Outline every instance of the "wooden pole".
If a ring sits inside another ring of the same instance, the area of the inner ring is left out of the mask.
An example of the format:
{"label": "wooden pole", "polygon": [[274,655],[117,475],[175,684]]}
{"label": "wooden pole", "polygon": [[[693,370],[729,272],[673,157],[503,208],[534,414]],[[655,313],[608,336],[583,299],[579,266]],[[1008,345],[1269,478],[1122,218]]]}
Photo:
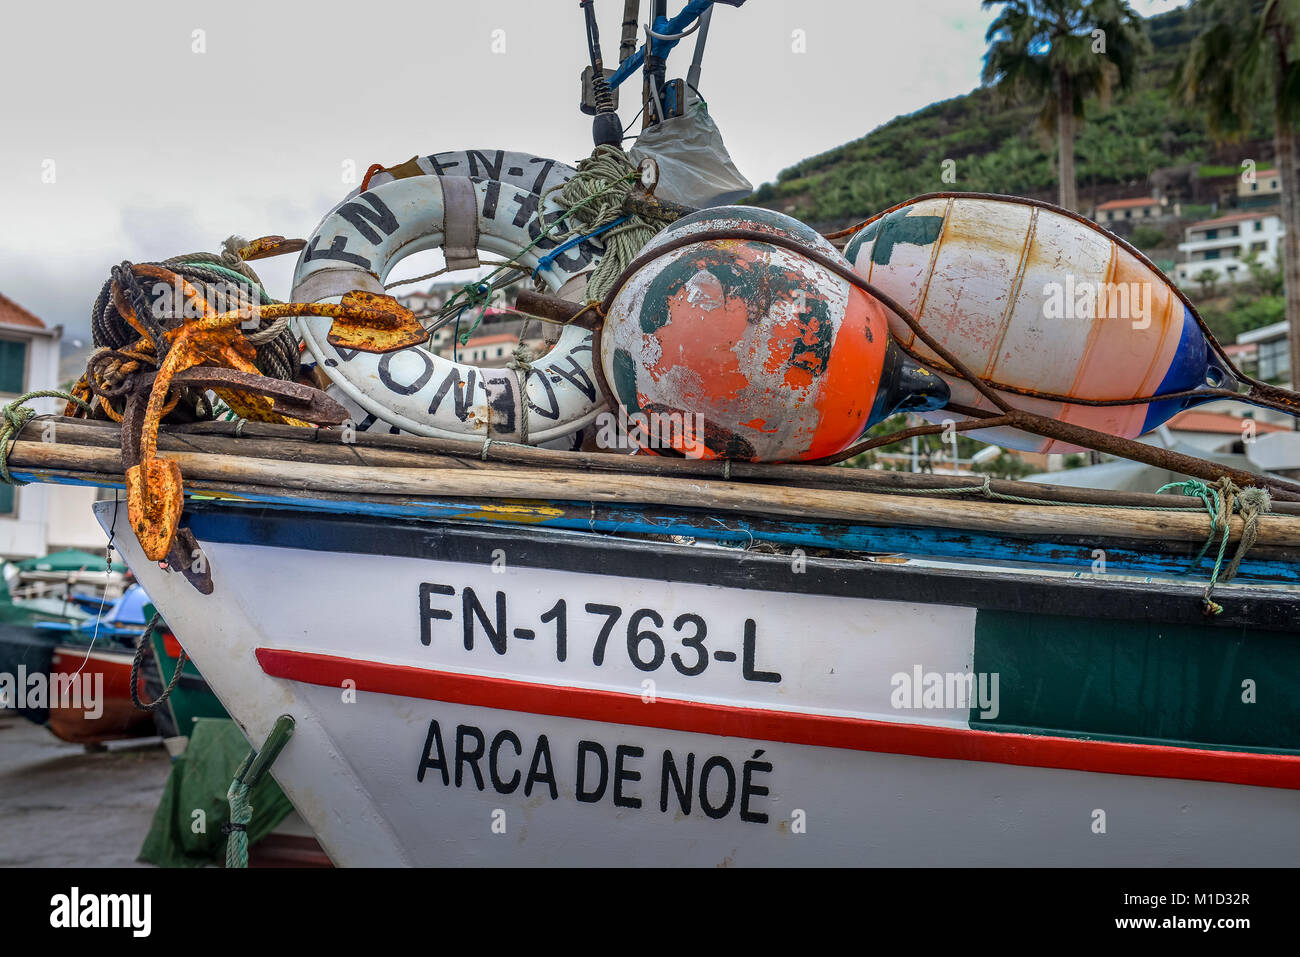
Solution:
{"label": "wooden pole", "polygon": [[[248,422],[239,428],[242,438],[234,438],[237,425],[232,422],[208,422],[168,427],[158,435],[160,451],[200,451],[294,461],[400,467],[480,469],[514,466],[526,468],[545,467],[672,477],[687,476],[723,480],[724,462],[604,453],[568,452],[504,443],[492,443],[487,462],[481,458],[481,443],[412,436],[360,433],[350,442],[344,440],[344,433],[273,424]],[[777,483],[799,487],[926,494],[936,489],[979,488],[985,480],[980,476],[948,476],[826,466],[732,463],[729,474],[732,481]],[[1201,502],[1183,496],[1125,492],[993,479],[988,484],[990,493],[1080,504],[1119,505],[1140,508],[1182,508],[1201,512]],[[55,419],[60,442],[117,449],[121,432],[116,424],[72,419]],[[1300,503],[1275,502],[1273,511],[1300,515]],[[28,435],[38,434],[34,425]]]}
{"label": "wooden pole", "polygon": [[[829,520],[893,526],[961,528],[1007,535],[1109,537],[1142,540],[1204,541],[1211,529],[1207,514],[1066,505],[1045,506],[949,499],[941,503],[928,499],[850,491],[714,481],[690,477],[665,478],[638,474],[600,474],[550,468],[514,469],[415,468],[292,462],[215,453],[166,451],[159,456],[177,462],[187,480],[209,480],[288,490],[350,494],[381,494],[442,499],[453,497],[598,502],[685,507],[727,512],[772,515],[803,520]],[[21,440],[14,444],[9,459],[11,470],[66,470],[121,475],[121,453],[113,449]],[[1300,541],[1300,517],[1266,514],[1259,521],[1258,543],[1265,546],[1293,546]],[[1231,537],[1239,538],[1242,522],[1236,515],[1231,519]]]}

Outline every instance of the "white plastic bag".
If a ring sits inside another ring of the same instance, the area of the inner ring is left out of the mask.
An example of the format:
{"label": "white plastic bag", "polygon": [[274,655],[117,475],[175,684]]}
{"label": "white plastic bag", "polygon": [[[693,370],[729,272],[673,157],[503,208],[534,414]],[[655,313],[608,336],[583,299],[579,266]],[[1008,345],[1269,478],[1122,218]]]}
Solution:
{"label": "white plastic bag", "polygon": [[752,185],[736,168],[724,144],[719,130],[709,114],[703,101],[693,97],[683,115],[669,118],[648,128],[639,135],[628,156],[636,163],[647,157],[655,159],[659,168],[658,184],[654,192],[657,197],[683,205],[702,208],[733,203],[749,195],[753,189]]}

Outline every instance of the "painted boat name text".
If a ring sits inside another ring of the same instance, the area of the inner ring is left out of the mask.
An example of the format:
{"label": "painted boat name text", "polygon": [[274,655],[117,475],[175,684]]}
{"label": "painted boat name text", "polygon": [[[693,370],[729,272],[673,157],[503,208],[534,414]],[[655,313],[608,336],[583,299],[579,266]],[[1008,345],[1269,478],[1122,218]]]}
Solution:
{"label": "painted boat name text", "polygon": [[[467,781],[480,792],[490,787],[498,794],[512,794],[522,786],[524,797],[530,797],[535,789],[556,801],[561,794],[547,734],[537,735],[525,773],[523,743],[518,734],[506,728],[492,736],[475,725],[457,724],[454,739],[454,756],[450,762],[438,720],[430,721],[417,772],[417,782],[423,782],[430,771],[438,772],[444,786],[464,787]],[[736,811],[743,822],[765,824],[770,816],[754,807],[755,800],[768,796],[770,789],[757,778],[774,770],[761,748],[745,761],[734,761],[723,755],[699,756],[693,751],[683,756],[665,748],[658,762],[658,810],[690,815],[694,805],[709,818],[719,821]],[[646,748],[621,743],[611,748],[593,740],[580,740],[572,764],[574,769],[572,794],[580,803],[599,803],[608,797],[617,808],[642,809],[645,803],[636,790],[642,786],[643,768],[637,766],[646,757]]]}

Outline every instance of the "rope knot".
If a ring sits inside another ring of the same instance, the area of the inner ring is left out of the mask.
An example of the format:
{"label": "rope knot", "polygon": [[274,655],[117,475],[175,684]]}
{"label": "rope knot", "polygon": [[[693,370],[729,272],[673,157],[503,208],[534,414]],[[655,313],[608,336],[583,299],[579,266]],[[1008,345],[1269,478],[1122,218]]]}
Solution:
{"label": "rope knot", "polygon": [[1259,487],[1250,487],[1240,491],[1238,498],[1240,508],[1243,514],[1253,512],[1262,514],[1271,511],[1271,497],[1267,489]]}
{"label": "rope knot", "polygon": [[80,398],[70,393],[54,390],[35,390],[21,395],[0,409],[0,480],[6,484],[17,486],[29,484],[13,477],[8,466],[8,457],[16,440],[23,429],[37,414],[34,410],[24,404],[34,398],[58,398],[77,405],[86,412],[90,412],[90,405]]}
{"label": "rope knot", "polygon": [[[1202,610],[1206,616],[1216,616],[1222,613],[1224,607],[1212,599],[1212,592],[1216,584],[1233,580],[1246,554],[1258,538],[1259,517],[1271,508],[1271,499],[1266,489],[1253,487],[1242,489],[1228,476],[1224,476],[1209,484],[1193,479],[1178,483],[1170,483],[1157,490],[1157,494],[1173,488],[1180,489],[1184,495],[1199,498],[1205,506],[1211,521],[1211,527],[1207,540],[1189,568],[1189,572],[1198,565],[1209,549],[1217,533],[1221,532],[1221,539],[1216,559],[1202,598]],[[1229,538],[1231,517],[1235,512],[1242,514],[1243,528],[1235,553],[1225,569],[1223,565]]]}
{"label": "rope knot", "polygon": [[237,269],[245,262],[240,255],[240,251],[249,245],[248,241],[241,236],[233,235],[226,238],[222,244],[220,258],[226,264]]}
{"label": "rope knot", "polygon": [[36,414],[34,410],[15,401],[4,406],[2,412],[6,429],[19,433]]}
{"label": "rope knot", "polygon": [[624,212],[624,203],[640,176],[637,167],[623,150],[614,145],[603,144],[596,147],[592,154],[578,163],[576,174],[566,182],[550,188],[542,195],[540,207],[553,192],[558,191],[557,202],[565,210],[564,218],[570,225],[564,237],[575,237],[584,232],[589,235],[602,230],[604,251],[595,269],[588,278],[587,298],[602,299],[624,269],[665,223],[652,222],[639,214]]}
{"label": "rope knot", "polygon": [[515,348],[511,357],[507,363],[507,367],[517,372],[522,371],[530,374],[533,370],[532,362],[533,358],[531,351],[521,340]]}

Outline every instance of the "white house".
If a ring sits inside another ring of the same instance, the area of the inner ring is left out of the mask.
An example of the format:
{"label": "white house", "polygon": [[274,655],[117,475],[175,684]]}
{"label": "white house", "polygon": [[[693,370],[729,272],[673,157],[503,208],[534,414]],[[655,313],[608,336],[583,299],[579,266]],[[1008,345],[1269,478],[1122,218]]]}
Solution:
{"label": "white house", "polygon": [[[1162,218],[1167,214],[1166,201],[1155,197],[1145,197],[1106,201],[1095,207],[1093,218],[1098,224],[1107,225],[1123,222],[1148,221]],[[1174,214],[1178,215],[1178,205],[1175,204]]]}
{"label": "white house", "polygon": [[1184,258],[1175,268],[1175,280],[1181,285],[1192,285],[1198,282],[1197,276],[1207,269],[1216,273],[1216,281],[1241,281],[1250,275],[1245,259],[1254,253],[1260,263],[1274,269],[1278,263],[1280,241],[1284,231],[1280,217],[1269,211],[1238,213],[1195,223],[1185,229],[1185,241],[1178,247]]}
{"label": "white house", "polygon": [[[0,482],[0,557],[17,559],[39,556],[63,547],[102,548],[105,539],[90,510],[99,493],[93,488],[34,484],[17,487]],[[27,391],[58,389],[60,385],[58,374],[61,327],[48,328],[42,320],[8,298],[0,294],[0,404],[6,404]],[[62,413],[63,401],[44,397],[27,403],[40,414]]]}
{"label": "white house", "polygon": [[1254,373],[1256,377],[1269,382],[1276,382],[1286,385],[1290,378],[1290,362],[1287,320],[1247,331],[1238,335],[1237,340],[1238,345],[1254,345]]}
{"label": "white house", "polygon": [[1239,200],[1271,199],[1274,203],[1281,192],[1281,185],[1279,172],[1277,168],[1258,170],[1249,180],[1239,179],[1237,188]]}

